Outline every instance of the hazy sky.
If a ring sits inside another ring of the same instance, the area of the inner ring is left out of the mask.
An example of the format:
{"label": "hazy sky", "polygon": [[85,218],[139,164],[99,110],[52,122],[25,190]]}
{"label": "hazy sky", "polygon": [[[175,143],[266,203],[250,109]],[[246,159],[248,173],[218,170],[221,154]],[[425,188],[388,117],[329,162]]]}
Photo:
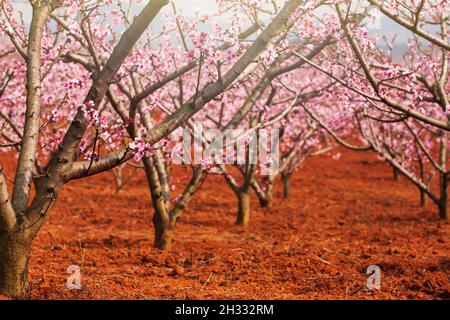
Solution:
{"label": "hazy sky", "polygon": [[215,0],[174,0],[175,3],[177,7],[181,8],[186,14],[190,14],[194,12],[195,8],[196,7],[200,8],[201,12],[208,13],[212,13],[218,10],[217,9],[217,8]]}
{"label": "hazy sky", "polygon": [[[217,6],[215,0],[173,0],[178,8],[182,10],[184,14],[188,16],[192,16],[198,8],[202,14],[209,14],[217,12]],[[375,31],[380,34],[390,37],[397,33],[398,35],[398,40],[402,42],[409,37],[409,32],[400,27],[395,23],[384,17],[381,17],[380,22],[380,29]],[[25,19],[29,23],[31,10],[28,1],[24,0],[11,0],[14,2],[14,6],[19,12],[19,10],[25,13]],[[171,7],[166,7],[165,10],[171,10]],[[124,0],[123,2],[128,2],[128,0]],[[154,23],[158,24],[158,20]],[[144,5],[147,2],[143,2]]]}
{"label": "hazy sky", "polygon": [[[200,8],[202,12],[206,13],[210,13],[215,12],[217,8],[215,0],[173,0],[178,8],[182,9],[185,14],[191,14],[195,12],[196,7]],[[29,14],[30,8],[28,1],[22,0],[10,0],[14,3],[14,7],[23,11]],[[129,0],[123,2],[127,3]]]}

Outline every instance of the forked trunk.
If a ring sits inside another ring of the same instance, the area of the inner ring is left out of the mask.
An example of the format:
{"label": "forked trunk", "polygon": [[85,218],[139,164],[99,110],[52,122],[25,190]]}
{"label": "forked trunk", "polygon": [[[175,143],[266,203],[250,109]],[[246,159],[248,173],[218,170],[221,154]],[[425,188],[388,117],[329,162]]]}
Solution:
{"label": "forked trunk", "polygon": [[24,299],[28,298],[29,293],[28,278],[28,266],[31,242],[27,236],[20,232],[14,233],[0,232],[0,295],[8,296],[15,298]]}
{"label": "forked trunk", "polygon": [[248,192],[248,191],[244,192],[240,192],[237,194],[238,198],[238,205],[237,220],[237,224],[243,226],[247,226],[249,222],[250,214],[250,196]]}

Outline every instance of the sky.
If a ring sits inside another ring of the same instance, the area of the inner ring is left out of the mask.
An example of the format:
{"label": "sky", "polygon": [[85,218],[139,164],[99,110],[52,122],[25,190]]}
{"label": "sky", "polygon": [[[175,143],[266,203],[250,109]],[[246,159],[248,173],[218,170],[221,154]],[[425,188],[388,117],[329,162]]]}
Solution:
{"label": "sky", "polygon": [[196,7],[200,8],[202,13],[207,13],[205,14],[213,13],[217,11],[217,8],[215,0],[174,0],[175,3],[178,8],[182,9],[184,13],[190,15],[194,13]]}
{"label": "sky", "polygon": [[[400,60],[407,47],[407,40],[411,38],[411,33],[386,17],[380,14],[376,24],[373,28],[369,28],[372,35],[377,34],[381,40],[384,35],[387,39],[391,39],[396,35],[396,45],[394,49],[394,58]],[[198,9],[203,14],[212,14],[217,12],[216,0],[173,0],[179,10],[187,17],[192,17]],[[22,11],[25,16],[25,21],[29,23],[31,19],[31,10],[28,0],[11,0],[14,4],[14,8],[18,11]],[[154,31],[160,30],[162,26],[162,21],[158,17],[153,23],[151,28]],[[227,24],[226,18],[222,18],[222,24]],[[171,7],[167,6],[164,10],[169,10],[171,13]],[[143,7],[147,2],[143,1],[140,7]],[[127,4],[129,0],[119,0]],[[137,7],[136,9],[137,13],[141,8]],[[281,4],[284,0],[280,0]],[[209,30],[201,30],[206,32]]]}
{"label": "sky", "polygon": [[[216,0],[173,0],[180,11],[188,17],[194,15],[197,9],[203,14],[211,14],[217,12]],[[397,39],[399,43],[404,43],[405,41],[411,34],[404,29],[400,27],[394,22],[383,16],[381,16],[378,21],[379,28],[375,29],[372,29],[372,33],[376,33],[392,38],[394,34],[398,35]],[[14,2],[14,6],[19,12],[19,10],[25,13],[25,17],[26,21],[30,21],[31,15],[30,4],[29,6],[28,0],[9,0]],[[171,10],[169,6],[166,10]],[[158,25],[158,20],[154,22]],[[123,2],[128,2],[128,0],[124,0]],[[147,2],[143,2],[144,5]]]}
{"label": "sky", "polygon": [[[185,14],[192,15],[195,11],[196,6],[201,9],[201,12],[206,14],[215,12],[217,8],[215,0],[173,0],[178,8],[182,9]],[[27,0],[11,0],[14,4],[17,9],[20,9],[25,12],[29,15],[30,13],[30,7]],[[121,1],[126,3],[129,1]]]}

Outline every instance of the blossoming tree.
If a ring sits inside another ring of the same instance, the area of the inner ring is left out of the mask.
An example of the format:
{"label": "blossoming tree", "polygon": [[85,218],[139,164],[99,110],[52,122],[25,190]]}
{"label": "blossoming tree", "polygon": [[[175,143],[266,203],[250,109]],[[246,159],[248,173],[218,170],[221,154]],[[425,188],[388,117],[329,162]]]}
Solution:
{"label": "blossoming tree", "polygon": [[[12,68],[4,65],[15,73],[3,92],[2,98],[10,102],[1,104],[10,137],[17,143],[18,159],[11,197],[4,174],[0,174],[0,293],[12,296],[26,296],[28,292],[28,262],[31,242],[42,226],[64,184],[72,180],[84,178],[109,170],[134,157],[141,149],[143,144],[150,149],[191,117],[230,86],[266,48],[269,43],[288,23],[291,16],[303,2],[299,0],[289,0],[246,50],[230,64],[226,71],[220,78],[198,87],[194,96],[186,99],[179,109],[159,122],[141,137],[145,142],[134,141],[131,145],[126,135],[134,134],[135,118],[131,117],[125,122],[106,106],[110,87],[127,73],[125,63],[139,51],[132,50],[149,39],[139,40],[163,7],[168,4],[168,0],[149,0],[141,11],[120,36],[107,27],[108,21],[101,18],[104,1],[30,1],[32,12],[30,29],[16,19],[11,3],[7,0],[1,3],[2,16],[1,23],[2,34],[9,39],[7,51],[12,48],[16,51],[7,57]],[[80,51],[91,58],[96,68],[92,75],[64,62],[66,54]],[[55,28],[49,19],[60,16],[61,10],[70,27],[76,19],[80,19],[80,30],[69,32],[59,26]],[[94,45],[87,45],[91,50],[85,52],[79,44],[78,36],[84,33],[96,34]],[[73,103],[76,107],[58,120],[58,111],[52,116],[53,109]],[[116,141],[117,145],[113,148],[100,145],[97,137],[101,134],[106,141]],[[80,5],[85,4],[88,8],[82,16],[76,15]],[[67,88],[81,98],[67,101],[68,97]],[[91,154],[81,155],[85,146],[92,143]],[[84,139],[87,135],[92,135],[94,139]],[[116,133],[112,139],[107,137],[112,133]],[[75,79],[68,87],[63,86]],[[50,118],[53,124],[46,125]],[[45,137],[50,144],[43,143]],[[102,32],[102,38],[96,38]]]}

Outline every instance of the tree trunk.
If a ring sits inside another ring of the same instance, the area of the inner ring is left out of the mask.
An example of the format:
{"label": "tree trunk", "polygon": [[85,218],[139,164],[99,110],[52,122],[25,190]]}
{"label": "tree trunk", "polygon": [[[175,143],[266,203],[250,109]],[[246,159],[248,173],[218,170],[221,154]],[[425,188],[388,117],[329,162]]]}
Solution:
{"label": "tree trunk", "polygon": [[269,199],[266,197],[262,198],[259,198],[260,206],[263,208],[267,208],[269,207],[271,203],[270,199]]}
{"label": "tree trunk", "polygon": [[262,207],[265,208],[271,207],[270,206],[272,202],[273,192],[274,184],[273,180],[269,180],[267,187],[266,194],[264,201],[260,201]]}
{"label": "tree trunk", "polygon": [[[439,180],[440,187],[439,212],[440,218],[444,220],[448,220],[448,208],[447,210],[448,198],[447,190],[448,184],[448,177],[447,173],[440,173],[440,182]],[[447,137],[445,133],[440,141],[440,145],[439,164],[443,168],[444,172],[447,170]]]}
{"label": "tree trunk", "polygon": [[448,207],[447,182],[447,175],[445,174],[441,174],[440,181],[440,189],[439,210],[439,214],[440,218],[444,220],[448,220]]}
{"label": "tree trunk", "polygon": [[238,207],[237,220],[237,224],[243,226],[247,226],[249,222],[250,212],[250,196],[247,190],[244,192],[240,192],[237,194],[238,198]]}
{"label": "tree trunk", "polygon": [[394,166],[393,169],[393,179],[396,181],[398,181],[399,172],[398,171]]}
{"label": "tree trunk", "polygon": [[283,184],[283,198],[287,199],[289,196],[289,188],[290,176],[288,175],[284,175],[282,176]]}
{"label": "tree trunk", "polygon": [[154,246],[161,250],[169,251],[172,249],[173,235],[173,231],[168,218],[161,215],[156,212],[153,218],[155,238],[154,239]]}
{"label": "tree trunk", "polygon": [[440,218],[444,220],[448,220],[448,213],[447,204],[446,202],[444,203],[440,203],[439,206],[439,214]]}
{"label": "tree trunk", "polygon": [[119,194],[121,190],[123,185],[122,182],[123,182],[122,177],[122,168],[117,167],[112,170],[113,175],[115,184],[115,195],[117,195]]}
{"label": "tree trunk", "polygon": [[420,190],[419,189],[420,195],[420,205],[422,208],[425,207],[426,201],[426,195],[424,191]]}
{"label": "tree trunk", "polygon": [[2,231],[0,234],[0,294],[14,298],[24,299],[28,298],[29,293],[28,278],[28,266],[31,242],[28,237],[21,232],[9,233]]}

